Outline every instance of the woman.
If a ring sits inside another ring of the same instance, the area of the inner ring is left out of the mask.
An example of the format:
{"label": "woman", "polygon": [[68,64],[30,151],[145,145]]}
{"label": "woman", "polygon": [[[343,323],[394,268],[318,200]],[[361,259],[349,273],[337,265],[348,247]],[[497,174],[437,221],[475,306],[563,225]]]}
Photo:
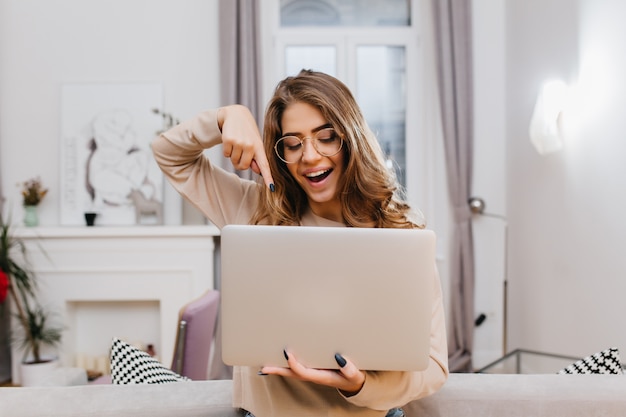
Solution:
{"label": "woman", "polygon": [[[351,93],[342,82],[326,74],[304,70],[298,75],[279,82],[265,115],[263,140],[253,117],[247,108],[237,105],[206,111],[164,133],[153,142],[153,150],[160,167],[176,189],[219,228],[227,224],[251,224],[412,228],[423,227],[421,221],[412,219],[409,206],[399,197],[397,182],[385,165],[382,152]],[[448,376],[444,315],[439,277],[433,278],[433,308],[430,361],[428,368],[420,372],[363,372],[345,357],[337,355],[338,370],[307,369],[292,355],[285,351],[289,368],[264,367],[260,370],[241,367],[234,367],[233,404],[257,417],[276,416],[370,416],[403,415],[394,408],[434,392],[442,386]],[[224,156],[239,170],[251,169],[262,176],[262,183],[244,180],[213,165],[203,154],[203,150],[221,144]]]}

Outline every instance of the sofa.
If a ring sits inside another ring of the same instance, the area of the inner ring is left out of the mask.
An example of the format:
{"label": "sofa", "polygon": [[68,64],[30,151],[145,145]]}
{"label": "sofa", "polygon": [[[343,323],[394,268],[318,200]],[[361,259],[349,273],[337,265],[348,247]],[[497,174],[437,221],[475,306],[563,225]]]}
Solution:
{"label": "sofa", "polygon": [[[451,374],[443,388],[433,395],[413,402],[404,407],[407,416],[452,417],[532,417],[584,417],[596,416],[609,417],[626,416],[626,377],[621,375],[491,374]],[[122,416],[179,417],[233,417],[241,415],[231,407],[231,380],[212,380],[153,385],[85,385],[58,387],[0,388],[0,417],[66,417],[81,416],[118,417]]]}

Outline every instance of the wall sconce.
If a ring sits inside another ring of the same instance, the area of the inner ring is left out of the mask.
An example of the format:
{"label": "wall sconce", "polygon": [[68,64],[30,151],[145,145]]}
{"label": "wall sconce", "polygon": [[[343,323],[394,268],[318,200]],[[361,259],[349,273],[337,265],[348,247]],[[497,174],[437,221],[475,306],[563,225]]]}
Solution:
{"label": "wall sconce", "polygon": [[567,103],[569,90],[566,84],[561,80],[546,82],[543,86],[535,105],[529,129],[530,139],[539,154],[543,155],[560,150],[563,146],[563,111]]}

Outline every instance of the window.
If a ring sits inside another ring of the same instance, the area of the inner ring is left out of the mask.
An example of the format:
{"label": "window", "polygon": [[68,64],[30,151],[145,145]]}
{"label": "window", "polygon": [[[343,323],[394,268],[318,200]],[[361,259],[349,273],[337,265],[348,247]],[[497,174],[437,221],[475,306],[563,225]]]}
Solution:
{"label": "window", "polygon": [[409,0],[280,0],[280,27],[299,26],[342,26],[346,27],[353,26],[410,26],[411,18],[411,5]]}
{"label": "window", "polygon": [[441,127],[438,107],[437,86],[431,30],[430,2],[418,0],[263,0],[262,19],[262,43],[264,63],[264,96],[269,99],[278,81],[305,68],[324,71],[342,80],[355,94],[368,122],[388,156],[388,166],[393,167],[406,189],[408,204],[424,212],[428,227],[438,232],[438,264],[445,282],[447,267],[443,260],[447,255],[447,222],[450,215]]}
{"label": "window", "polygon": [[419,34],[416,19],[419,7],[417,0],[273,0],[272,8],[265,12],[264,24],[271,28],[269,38],[265,42],[267,60],[265,64],[266,80],[273,88],[278,81],[288,75],[296,75],[302,68],[322,71],[341,79],[353,92],[364,113],[370,127],[376,134],[383,150],[388,157],[388,166],[395,171],[400,181],[407,189],[410,202],[414,203],[418,197],[410,190],[418,188],[422,177],[418,171],[419,164],[410,161],[418,158],[420,144],[417,137],[420,121],[418,109],[419,73]]}

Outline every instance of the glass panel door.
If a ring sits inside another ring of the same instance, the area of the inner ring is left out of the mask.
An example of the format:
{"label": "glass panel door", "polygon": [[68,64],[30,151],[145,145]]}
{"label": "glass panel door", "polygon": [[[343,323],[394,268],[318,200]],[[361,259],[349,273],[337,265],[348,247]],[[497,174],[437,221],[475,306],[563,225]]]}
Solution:
{"label": "glass panel door", "polygon": [[337,77],[336,47],[332,45],[289,45],[284,48],[285,54],[285,76],[296,75],[302,69],[309,69],[326,73],[333,76]]}
{"label": "glass panel door", "polygon": [[396,170],[396,174],[401,184],[405,185],[406,171],[405,145],[406,131],[406,73],[405,46],[376,45],[368,46],[358,45],[356,51],[356,97],[363,111],[370,128],[374,131],[387,158],[388,167]]}
{"label": "glass panel door", "polygon": [[278,0],[276,33],[273,45],[277,54],[274,63],[278,80],[286,76],[295,75],[303,68],[324,72],[339,78],[351,89],[363,111],[367,122],[376,135],[387,158],[388,167],[394,170],[400,183],[409,191],[417,187],[407,183],[407,178],[417,178],[414,167],[419,164],[407,164],[407,147],[415,146],[407,143],[407,136],[416,137],[415,132],[419,125],[418,117],[407,120],[407,113],[416,114],[416,83],[407,81],[408,68],[416,78],[419,72],[415,60],[418,36],[416,27],[411,17],[416,3],[411,0]]}

